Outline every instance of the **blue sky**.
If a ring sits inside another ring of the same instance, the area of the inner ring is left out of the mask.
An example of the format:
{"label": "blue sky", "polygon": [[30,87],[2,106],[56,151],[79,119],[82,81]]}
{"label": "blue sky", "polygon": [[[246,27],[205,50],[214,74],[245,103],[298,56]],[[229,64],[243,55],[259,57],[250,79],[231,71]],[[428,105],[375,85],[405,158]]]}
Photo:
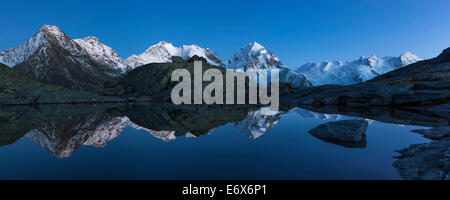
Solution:
{"label": "blue sky", "polygon": [[164,40],[179,46],[183,44],[196,44],[202,47],[208,47],[217,52],[226,61],[234,52],[255,40],[275,53],[285,65],[295,68],[307,62],[315,62],[325,60],[353,60],[362,55],[368,56],[374,53],[380,57],[390,55],[397,56],[406,51],[410,51],[424,58],[434,57],[450,45],[450,0],[433,0],[425,1],[407,0],[401,1],[367,0],[353,1],[349,0],[333,1],[232,1],[193,1],[135,1],[131,0],[120,2],[116,1],[23,1],[2,1],[0,16],[3,25],[0,34],[0,49],[4,49],[14,47],[24,42],[44,24],[57,25],[73,38],[92,36],[99,37],[102,42],[113,48],[124,58],[134,54],[140,54],[151,45]]}

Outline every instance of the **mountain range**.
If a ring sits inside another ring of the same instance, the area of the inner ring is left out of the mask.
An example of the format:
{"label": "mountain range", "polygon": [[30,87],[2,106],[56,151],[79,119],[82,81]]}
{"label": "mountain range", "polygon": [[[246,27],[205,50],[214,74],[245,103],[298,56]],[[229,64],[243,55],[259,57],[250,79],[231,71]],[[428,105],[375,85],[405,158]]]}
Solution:
{"label": "mountain range", "polygon": [[[412,111],[430,114],[441,117],[444,123],[448,123],[448,119],[450,116],[450,107],[448,103],[450,99],[450,48],[446,48],[441,54],[434,58],[417,62],[376,77],[363,83],[351,85],[325,85],[304,89],[297,92],[282,97],[279,101],[289,102],[293,107],[297,106],[330,107],[326,109],[337,111],[354,109],[360,112],[368,112],[363,109],[371,109],[377,107],[403,108]],[[411,121],[412,116],[408,116]]]}
{"label": "mountain range", "polygon": [[211,65],[225,66],[220,59],[215,53],[208,49],[204,49],[194,45],[186,46],[178,48],[169,43],[161,42],[151,47],[139,56],[134,55],[124,61],[116,51],[104,44],[96,37],[88,37],[80,39],[72,39],[59,28],[55,26],[45,25],[25,43],[15,48],[7,49],[0,52],[0,62],[10,67],[31,79],[43,83],[56,85],[71,89],[93,91],[103,88],[104,82],[123,75],[135,68],[149,63],[170,62],[171,56],[180,56],[187,59],[194,55],[204,56]]}
{"label": "mountain range", "polygon": [[308,63],[296,69],[296,72],[305,75],[308,80],[315,86],[327,84],[349,85],[354,84],[361,83],[386,73],[413,63],[423,60],[423,59],[409,52],[407,52],[397,57],[387,57],[379,58],[374,55],[367,57],[362,56],[358,59],[353,61],[327,61],[316,63]]}
{"label": "mountain range", "polygon": [[171,58],[176,55],[186,60],[196,55],[204,58],[209,64],[239,71],[254,71],[258,72],[265,69],[278,69],[280,73],[280,82],[292,83],[298,87],[310,87],[318,85],[331,83],[336,84],[351,84],[365,81],[379,75],[422,59],[410,53],[406,53],[399,57],[388,57],[379,59],[374,56],[351,62],[344,62],[338,61],[306,64],[296,70],[291,69],[283,65],[279,58],[275,54],[256,42],[252,42],[245,47],[238,50],[226,63],[212,50],[194,45],[184,45],[180,47],[175,47],[170,43],[162,41],[150,47],[141,54],[122,59],[116,51],[104,44],[97,37],[88,37],[80,39],[72,39],[57,26],[45,25],[25,43],[15,48],[7,49],[0,52],[0,62],[10,67],[29,78],[39,82],[56,85],[71,89],[90,91],[96,91],[103,88],[105,81],[120,77],[134,69],[147,64],[172,62]]}

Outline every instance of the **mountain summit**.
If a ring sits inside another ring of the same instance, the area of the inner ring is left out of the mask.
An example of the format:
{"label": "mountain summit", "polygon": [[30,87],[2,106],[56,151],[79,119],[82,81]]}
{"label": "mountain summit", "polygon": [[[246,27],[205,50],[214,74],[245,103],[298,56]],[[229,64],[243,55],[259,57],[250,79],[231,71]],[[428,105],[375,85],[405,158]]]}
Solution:
{"label": "mountain summit", "polygon": [[279,59],[274,53],[269,51],[260,44],[256,42],[253,42],[238,51],[229,59],[227,68],[230,69],[240,71],[244,71],[247,73],[252,72],[256,72],[258,73],[264,70],[271,69],[279,69],[279,82],[289,83],[293,84],[298,87],[312,87],[311,83],[306,79],[304,75],[297,73],[283,65]]}
{"label": "mountain summit", "polygon": [[108,58],[104,55],[109,53],[102,53],[103,55],[96,55],[108,49],[113,56],[115,52],[99,42],[98,39],[90,38],[74,41],[57,26],[44,25],[38,32],[25,43],[15,48],[5,50],[0,53],[0,62],[6,63],[10,67],[14,67],[15,70],[28,77],[39,82],[61,86],[72,89],[85,90],[95,90],[103,87],[103,82],[121,74],[122,69],[118,66],[112,65]]}
{"label": "mountain summit", "polygon": [[251,70],[266,69],[273,68],[282,69],[286,68],[274,54],[275,53],[269,51],[257,42],[253,42],[236,52],[228,61],[228,69],[242,70],[246,71]]}
{"label": "mountain summit", "polygon": [[62,31],[62,30],[55,26],[44,25],[38,32],[25,43],[15,48],[7,49],[0,52],[0,62],[10,67],[12,67],[25,61],[42,46],[48,43],[54,42],[58,43],[62,42],[62,45],[68,45],[66,40],[64,39],[66,36]]}
{"label": "mountain summit", "polygon": [[173,47],[172,43],[168,43],[164,41],[162,41],[157,44],[150,47],[143,53],[139,55],[133,55],[125,60],[126,65],[127,65],[134,69],[135,68],[146,64],[155,63],[163,63],[172,62],[172,56],[177,56],[181,57],[186,60],[190,58],[195,55],[205,58],[208,62],[210,64],[223,67],[225,66],[222,60],[218,56],[217,54],[209,49],[205,49],[200,47],[196,45],[184,45],[181,47]]}
{"label": "mountain summit", "polygon": [[82,39],[75,39],[74,41],[95,61],[102,64],[106,64],[119,71],[124,74],[127,70],[129,70],[122,59],[116,51],[110,47],[100,42],[98,38],[90,36]]}

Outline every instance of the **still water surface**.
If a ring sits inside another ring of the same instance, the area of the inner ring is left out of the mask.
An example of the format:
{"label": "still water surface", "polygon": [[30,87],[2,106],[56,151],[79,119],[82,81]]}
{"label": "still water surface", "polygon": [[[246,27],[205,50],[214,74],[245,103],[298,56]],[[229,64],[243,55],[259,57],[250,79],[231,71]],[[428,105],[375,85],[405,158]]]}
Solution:
{"label": "still water surface", "polygon": [[[46,106],[41,108],[21,108],[0,112],[10,120],[2,124],[5,141],[0,148],[0,179],[265,179],[403,179],[392,165],[396,158],[396,151],[417,143],[425,143],[430,141],[411,131],[422,127],[400,125],[368,120],[369,125],[366,132],[366,144],[358,148],[351,148],[324,141],[311,135],[308,131],[328,122],[362,118],[330,114],[321,114],[297,108],[271,116],[263,116],[256,110],[248,111],[249,115],[238,116],[225,119],[221,118],[223,111],[209,111],[201,117],[177,119],[180,111],[160,108],[145,109],[127,108],[115,110],[100,108],[101,112],[91,106],[79,114],[80,107],[67,109]],[[190,130],[205,124],[204,131]],[[197,109],[191,115],[203,113],[203,109]],[[60,114],[62,109],[71,111],[66,114]],[[23,130],[18,130],[11,126],[22,126]],[[194,124],[192,129],[187,123]],[[134,115],[137,111],[143,113]],[[247,111],[240,110],[232,113]]]}

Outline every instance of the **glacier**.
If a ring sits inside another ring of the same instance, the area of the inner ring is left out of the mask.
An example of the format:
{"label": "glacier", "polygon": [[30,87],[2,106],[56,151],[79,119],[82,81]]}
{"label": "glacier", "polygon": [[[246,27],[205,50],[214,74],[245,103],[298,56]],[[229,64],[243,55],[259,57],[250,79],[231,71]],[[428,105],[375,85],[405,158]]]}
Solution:
{"label": "glacier", "polygon": [[409,52],[407,52],[397,57],[387,57],[379,58],[374,55],[367,57],[363,56],[356,60],[347,62],[339,61],[325,61],[317,63],[308,63],[296,69],[295,71],[304,75],[315,86],[327,84],[350,85],[364,82],[380,75],[413,63],[423,60],[423,59]]}
{"label": "glacier", "polygon": [[264,70],[279,70],[279,82],[291,83],[299,87],[311,87],[312,85],[305,76],[290,69],[283,65],[278,57],[274,53],[269,51],[260,44],[256,42],[253,42],[236,52],[229,60],[228,63],[227,68],[231,70],[240,71],[248,74],[253,72],[260,73]]}

